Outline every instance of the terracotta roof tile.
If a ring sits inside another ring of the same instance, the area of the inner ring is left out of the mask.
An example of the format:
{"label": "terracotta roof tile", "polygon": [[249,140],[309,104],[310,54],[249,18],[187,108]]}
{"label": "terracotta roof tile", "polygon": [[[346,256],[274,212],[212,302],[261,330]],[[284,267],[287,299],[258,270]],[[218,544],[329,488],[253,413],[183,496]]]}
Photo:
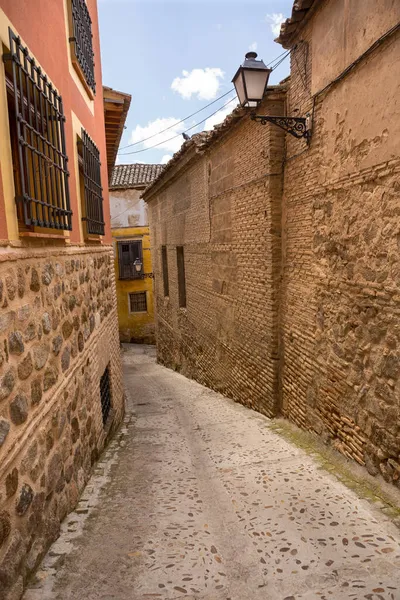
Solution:
{"label": "terracotta roof tile", "polygon": [[279,37],[274,40],[280,44],[285,48],[291,48],[296,32],[303,24],[304,19],[309,16],[309,11],[320,3],[320,0],[294,0],[291,17],[287,19],[281,24]]}
{"label": "terracotta roof tile", "polygon": [[110,189],[121,188],[127,188],[139,186],[146,186],[152,183],[160,174],[164,170],[164,165],[160,164],[149,164],[136,163],[132,164],[124,164],[115,166],[112,172],[110,183]]}
{"label": "terracotta roof tile", "polygon": [[[154,189],[157,185],[164,177],[181,159],[189,150],[194,148],[196,153],[201,154],[210,146],[224,135],[239,121],[244,117],[249,115],[249,111],[238,106],[228,115],[222,123],[215,125],[213,129],[209,131],[204,131],[193,136],[181,146],[180,150],[177,151],[154,180],[150,183],[141,196],[146,199],[150,190]],[[286,89],[285,85],[268,86],[269,91],[274,91],[279,92]]]}

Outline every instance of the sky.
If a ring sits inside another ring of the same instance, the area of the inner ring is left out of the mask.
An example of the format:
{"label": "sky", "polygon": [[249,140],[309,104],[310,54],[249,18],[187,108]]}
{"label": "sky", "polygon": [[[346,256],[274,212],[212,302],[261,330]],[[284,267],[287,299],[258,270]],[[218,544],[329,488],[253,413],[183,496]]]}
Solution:
{"label": "sky", "polygon": [[[98,0],[99,19],[102,55],[103,84],[133,96],[116,163],[166,163],[184,142],[181,132],[190,128],[188,135],[212,128],[229,114],[238,103],[233,91],[181,124],[179,122],[231,90],[233,76],[249,50],[255,50],[266,65],[285,51],[274,39],[278,35],[280,22],[291,15],[292,0]],[[289,59],[271,73],[269,84],[276,84],[289,74]],[[142,143],[137,143],[151,136],[156,136]],[[155,135],[166,128],[170,128],[160,135]]]}

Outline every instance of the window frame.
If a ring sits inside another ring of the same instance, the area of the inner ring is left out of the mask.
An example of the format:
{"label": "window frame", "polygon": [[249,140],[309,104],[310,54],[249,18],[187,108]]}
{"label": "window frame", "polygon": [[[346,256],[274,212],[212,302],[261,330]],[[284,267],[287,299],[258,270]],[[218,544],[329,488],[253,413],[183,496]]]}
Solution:
{"label": "window frame", "polygon": [[[148,314],[148,306],[147,291],[145,290],[141,290],[139,291],[134,291],[128,292],[128,300],[129,314]],[[143,310],[132,310],[132,296],[142,296],[143,299],[144,297],[145,309]]]}
{"label": "window frame", "polygon": [[86,226],[85,237],[105,235],[105,229],[103,189],[101,179],[101,171],[100,152],[97,146],[83,127],[81,130],[81,138],[78,138],[78,153],[80,156],[80,164],[82,165],[84,196],[84,201],[82,205],[83,214],[82,221]]}
{"label": "window frame", "polygon": [[[135,280],[142,279],[144,274],[143,253],[143,243],[142,239],[132,239],[128,240],[117,240],[118,268],[119,280]],[[121,246],[128,245],[129,262],[124,264],[122,255],[123,251]],[[137,258],[141,259],[142,268],[139,274],[134,267],[134,262]],[[136,256],[137,253],[132,248],[136,246],[140,247],[139,248],[138,256]],[[129,273],[127,274],[123,267],[129,267]]]}
{"label": "window frame", "polygon": [[[112,389],[111,366],[109,362],[100,378],[99,384],[100,392],[100,400],[102,415],[103,427],[106,426],[112,412],[113,403],[112,400]],[[107,396],[105,399],[105,393]]]}
{"label": "window frame", "polygon": [[68,157],[66,151],[65,120],[62,99],[27,48],[23,46],[20,38],[9,27],[9,53],[2,54],[5,65],[6,96],[15,192],[15,199],[20,232],[35,232],[37,227],[54,231],[72,231],[72,214],[69,189]]}
{"label": "window frame", "polygon": [[177,268],[178,290],[178,298],[179,308],[183,309],[187,309],[187,299],[186,282],[185,263],[184,250],[184,246],[176,246]]}
{"label": "window frame", "polygon": [[94,59],[92,20],[85,0],[68,0],[69,24],[70,36],[68,40],[70,45],[71,59],[73,65],[88,94],[93,98],[96,93],[95,60]]}
{"label": "window frame", "polygon": [[168,260],[168,255],[167,248],[165,245],[161,247],[161,261],[162,269],[163,285],[164,297],[168,298],[169,296],[169,283]]}

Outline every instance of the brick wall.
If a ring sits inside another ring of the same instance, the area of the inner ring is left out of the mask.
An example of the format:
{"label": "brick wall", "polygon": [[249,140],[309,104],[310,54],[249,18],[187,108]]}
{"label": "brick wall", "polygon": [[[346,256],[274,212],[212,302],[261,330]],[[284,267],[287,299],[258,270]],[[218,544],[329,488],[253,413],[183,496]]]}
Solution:
{"label": "brick wall", "polygon": [[[277,287],[280,274],[280,235],[283,145],[284,135],[279,128],[256,124],[247,117],[240,121],[218,142],[201,155],[197,155],[149,201],[149,215],[152,235],[157,319],[158,357],[161,362],[265,414],[275,415],[277,405],[278,369],[278,308]],[[176,247],[184,245],[187,298],[187,308],[179,308],[178,293]],[[170,296],[164,299],[160,247],[167,246]],[[282,92],[271,97],[265,108],[272,114],[282,114],[284,97]]]}
{"label": "brick wall", "polygon": [[[117,322],[113,260],[110,248],[39,248],[4,250],[0,254],[0,577],[1,598],[18,598],[22,594],[23,582],[36,567],[50,543],[57,537],[61,520],[73,509],[90,475],[92,465],[104,446],[107,434],[121,422],[124,408]],[[108,422],[103,426],[99,382],[106,366],[110,365],[112,396],[112,409]]]}
{"label": "brick wall", "polygon": [[[398,31],[343,78],[323,93],[317,93],[399,19],[399,6],[392,2],[391,9],[381,0],[382,10],[370,3],[374,15],[382,14],[382,18],[371,19],[367,7],[351,8],[338,2],[323,2],[298,37],[298,44],[291,54],[291,81],[288,96],[287,114],[304,114],[314,108],[314,126],[310,148],[288,136],[283,199],[282,347],[284,358],[282,373],[282,398],[284,414],[299,425],[319,432],[344,454],[366,465],[371,473],[381,472],[388,481],[399,482],[400,430],[399,425],[400,377],[398,313],[399,309],[399,176],[400,164],[398,147],[400,116],[398,102],[399,82],[389,74],[399,71],[400,40]],[[325,47],[325,29],[332,25],[339,31],[329,34],[330,49],[321,61],[321,48]],[[368,38],[357,35],[365,24]],[[349,37],[347,46],[340,43],[342,34]]]}
{"label": "brick wall", "polygon": [[[315,431],[345,455],[400,486],[400,372],[398,316],[400,312],[399,146],[400,132],[399,79],[391,75],[400,69],[400,30],[395,31],[342,77],[340,73],[400,19],[400,4],[383,0],[360,7],[332,0],[319,2],[293,42],[290,79],[285,100],[286,115],[313,114],[312,140],[309,146],[272,126],[263,127],[244,117],[208,145],[186,153],[165,172],[160,182],[147,192],[156,266],[156,297],[159,360],[270,416],[280,412],[300,426]],[[185,245],[188,308],[177,309],[176,245]],[[171,296],[163,299],[160,248],[164,243],[168,248]],[[258,111],[267,114],[282,114],[282,100],[270,97]]]}

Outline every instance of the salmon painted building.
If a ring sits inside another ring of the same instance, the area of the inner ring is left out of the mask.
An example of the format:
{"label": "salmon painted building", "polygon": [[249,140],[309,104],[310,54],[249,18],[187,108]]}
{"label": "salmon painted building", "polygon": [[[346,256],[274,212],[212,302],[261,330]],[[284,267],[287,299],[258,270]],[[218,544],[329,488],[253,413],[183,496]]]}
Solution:
{"label": "salmon painted building", "polygon": [[117,110],[108,131],[106,151],[103,93],[96,0],[45,0],[30,2],[19,0],[2,0],[0,11],[0,38],[2,49],[0,68],[0,518],[0,597],[6,600],[20,598],[27,577],[35,569],[50,543],[58,536],[60,522],[75,505],[90,475],[91,469],[110,434],[122,419],[124,410],[109,209],[107,159],[111,164],[118,145],[118,131],[122,130],[126,112]]}

